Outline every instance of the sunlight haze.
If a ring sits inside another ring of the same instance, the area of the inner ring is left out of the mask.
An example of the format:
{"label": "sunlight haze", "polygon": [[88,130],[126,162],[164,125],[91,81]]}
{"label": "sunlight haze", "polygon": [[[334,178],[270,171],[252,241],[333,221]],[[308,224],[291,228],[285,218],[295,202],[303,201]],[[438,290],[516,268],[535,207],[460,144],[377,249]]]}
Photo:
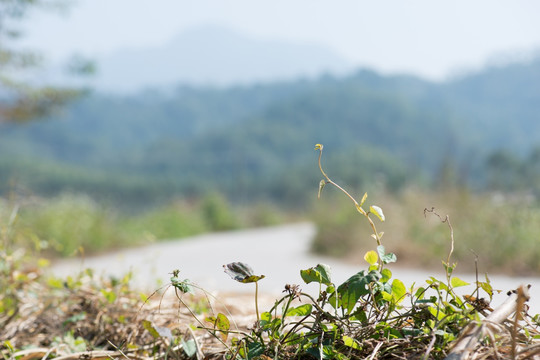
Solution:
{"label": "sunlight haze", "polygon": [[476,69],[493,60],[507,57],[518,58],[529,55],[540,47],[540,23],[537,19],[540,9],[540,3],[535,1],[467,1],[437,2],[422,0],[403,2],[394,1],[376,2],[346,0],[335,2],[305,0],[293,1],[212,1],[208,0],[190,1],[132,1],[82,0],[61,14],[40,12],[33,15],[28,23],[25,45],[41,48],[50,61],[59,61],[74,53],[96,58],[124,49],[141,49],[165,46],[177,36],[192,29],[208,26],[217,26],[232,30],[254,40],[273,40],[322,46],[335,53],[356,67],[368,67],[383,73],[411,73],[434,80],[440,80],[457,71]]}

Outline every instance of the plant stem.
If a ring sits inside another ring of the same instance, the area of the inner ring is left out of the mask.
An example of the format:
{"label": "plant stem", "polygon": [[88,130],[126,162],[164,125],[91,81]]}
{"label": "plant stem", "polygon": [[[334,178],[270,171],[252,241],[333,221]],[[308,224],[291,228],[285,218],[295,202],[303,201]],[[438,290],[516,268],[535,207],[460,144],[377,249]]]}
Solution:
{"label": "plant stem", "polygon": [[[206,328],[204,324],[202,322],[186,303],[185,303],[181,297],[178,293],[178,289],[176,287],[175,290],[175,294],[177,298],[186,308],[194,319],[197,321],[201,328],[205,329]],[[231,352],[232,352],[231,348],[218,336],[212,331],[207,331],[215,338]]]}
{"label": "plant stem", "polygon": [[370,217],[369,218],[369,213],[362,209],[360,205],[353,196],[349,194],[346,190],[329,178],[329,177],[324,171],[322,167],[321,161],[323,148],[322,149],[322,145],[319,149],[319,155],[318,162],[319,168],[326,181],[326,183],[334,186],[341,191],[348,197],[349,197],[356,207],[359,212],[367,218],[373,231],[378,246],[382,245],[381,244],[381,239],[374,223]]}
{"label": "plant stem", "polygon": [[258,305],[258,281],[256,281],[255,284],[256,289],[255,290],[255,304],[257,319],[257,324],[259,324],[260,320]]}

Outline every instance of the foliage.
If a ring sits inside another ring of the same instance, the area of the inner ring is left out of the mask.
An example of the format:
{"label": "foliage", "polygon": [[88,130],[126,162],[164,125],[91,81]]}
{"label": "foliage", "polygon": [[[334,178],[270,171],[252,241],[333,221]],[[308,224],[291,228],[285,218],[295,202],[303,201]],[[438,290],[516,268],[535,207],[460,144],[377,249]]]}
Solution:
{"label": "foliage", "polygon": [[[108,96],[97,94],[74,103],[66,109],[65,116],[51,116],[47,121],[18,126],[10,124],[0,126],[0,175],[2,187],[12,181],[39,194],[51,196],[67,188],[122,203],[139,204],[168,200],[171,195],[200,196],[215,190],[238,202],[271,199],[282,203],[305,205],[310,194],[304,185],[305,179],[316,175],[306,150],[324,134],[324,142],[332,147],[330,169],[355,190],[372,191],[368,186],[385,186],[395,193],[412,183],[424,186],[435,183],[451,167],[458,185],[467,185],[479,190],[490,188],[525,190],[539,182],[523,173],[523,166],[505,168],[489,159],[494,152],[506,149],[523,164],[529,159],[528,155],[538,144],[538,102],[528,100],[537,98],[538,88],[537,74],[540,62],[537,58],[529,64],[514,65],[473,74],[441,84],[435,84],[404,76],[381,76],[369,71],[363,71],[341,78],[326,77],[314,80],[220,89],[183,87],[169,92],[149,91],[131,96]],[[482,176],[486,168],[490,169],[490,177]]]}
{"label": "foliage", "polygon": [[203,200],[201,206],[203,215],[206,220],[208,228],[214,231],[218,231],[231,230],[239,227],[239,223],[234,214],[230,211],[230,207],[225,198],[218,193],[213,193],[206,196]]}
{"label": "foliage", "polygon": [[[18,39],[23,35],[18,24],[32,11],[64,7],[67,3],[60,0],[0,0],[0,123],[7,122],[25,122],[35,118],[47,115],[80,95],[80,90],[69,88],[63,88],[43,85],[27,79],[32,78],[33,70],[39,67],[43,60],[40,54],[22,49],[16,45]],[[72,70],[79,72],[87,72],[92,70],[92,65],[81,58]]]}
{"label": "foliage", "polygon": [[[207,232],[229,230],[241,227],[270,224],[274,220],[266,214],[268,210],[264,207],[255,205],[251,208],[238,211],[219,194],[212,194],[202,201],[182,201],[178,200],[162,206],[149,209],[143,212],[120,212],[116,209],[98,202],[86,195],[66,193],[51,199],[28,198],[24,200],[18,199],[17,221],[12,224],[14,231],[22,237],[16,241],[20,246],[40,250],[49,256],[71,256],[80,252],[90,254],[127,246],[141,245],[153,241],[183,238]],[[0,213],[9,212],[9,202],[0,199]],[[29,234],[26,238],[20,234]]]}
{"label": "foliage", "polygon": [[[445,213],[453,214],[456,236],[460,239],[474,239],[474,241],[458,241],[455,245],[453,257],[459,264],[462,271],[474,272],[476,257],[480,267],[485,271],[492,273],[523,275],[536,275],[540,270],[540,250],[538,240],[540,217],[540,208],[537,202],[532,202],[525,196],[496,193],[477,194],[465,189],[448,188],[431,191],[411,187],[398,194],[390,196],[381,192],[375,193],[385,204],[385,212],[387,216],[385,242],[400,258],[400,262],[409,266],[436,269],[441,265],[439,259],[448,252],[447,232],[432,218],[423,216],[424,209],[434,207]],[[362,255],[369,249],[365,234],[369,229],[369,224],[357,222],[357,212],[342,199],[329,196],[323,200],[324,205],[313,210],[311,216],[317,227],[317,233],[312,244],[312,252],[339,257],[358,263]]]}

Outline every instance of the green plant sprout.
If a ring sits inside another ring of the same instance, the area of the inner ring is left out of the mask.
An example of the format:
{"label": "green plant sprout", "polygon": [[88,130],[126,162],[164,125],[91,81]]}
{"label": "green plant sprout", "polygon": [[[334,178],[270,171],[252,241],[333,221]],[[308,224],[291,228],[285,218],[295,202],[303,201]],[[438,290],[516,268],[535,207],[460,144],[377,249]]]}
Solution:
{"label": "green plant sprout", "polygon": [[258,281],[264,278],[264,275],[254,275],[253,269],[247,264],[240,262],[234,262],[224,265],[223,266],[224,270],[230,277],[236,281],[243,283],[255,283],[255,306],[257,317],[257,322],[260,321],[258,305]]}

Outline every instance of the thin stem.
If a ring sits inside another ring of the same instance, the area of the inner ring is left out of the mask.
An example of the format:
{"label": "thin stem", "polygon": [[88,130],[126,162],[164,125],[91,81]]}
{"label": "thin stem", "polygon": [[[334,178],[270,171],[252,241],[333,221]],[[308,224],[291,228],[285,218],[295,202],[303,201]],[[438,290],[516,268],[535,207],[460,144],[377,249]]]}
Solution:
{"label": "thin stem", "polygon": [[[177,298],[185,307],[194,319],[197,321],[201,328],[206,328],[206,327],[202,322],[186,303],[185,303],[181,297],[178,293],[178,289],[176,287],[175,289],[175,294]],[[231,348],[218,336],[213,331],[209,331],[210,334],[215,338],[231,352]]]}
{"label": "thin stem", "polygon": [[256,289],[255,290],[255,304],[257,319],[257,324],[261,323],[260,322],[260,319],[258,305],[258,281],[256,281],[255,284]]}
{"label": "thin stem", "polygon": [[[317,149],[319,149],[319,153],[318,162],[319,168],[324,178],[325,178],[326,184],[330,184],[334,186],[345,194],[352,201],[359,212],[367,218],[373,231],[378,246],[382,245],[381,244],[381,239],[374,223],[370,217],[369,218],[369,213],[362,209],[360,205],[353,196],[349,194],[346,190],[329,178],[329,177],[324,171],[321,162],[323,147],[321,146]],[[383,264],[380,264],[381,269]]]}

